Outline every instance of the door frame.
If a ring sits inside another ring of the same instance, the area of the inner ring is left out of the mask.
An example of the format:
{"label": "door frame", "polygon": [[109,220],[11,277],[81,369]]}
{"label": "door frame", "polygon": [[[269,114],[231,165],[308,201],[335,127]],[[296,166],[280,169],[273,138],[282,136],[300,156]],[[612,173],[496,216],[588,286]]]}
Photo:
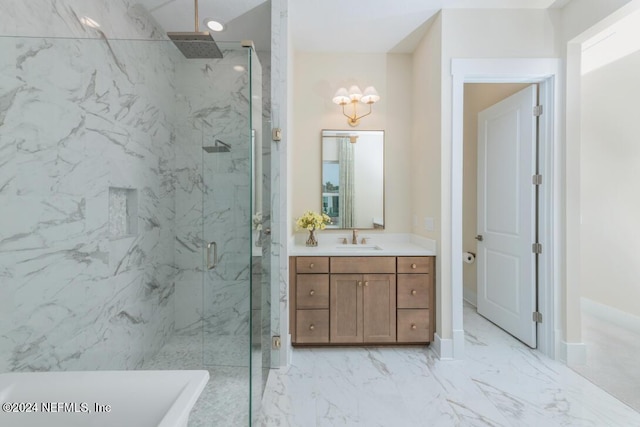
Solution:
{"label": "door frame", "polygon": [[538,325],[538,350],[552,358],[556,359],[556,330],[562,330],[555,322],[561,319],[557,304],[560,300],[560,272],[555,258],[560,254],[561,198],[561,179],[559,161],[562,157],[560,145],[560,117],[562,70],[560,59],[551,58],[495,59],[452,59],[451,65],[452,83],[452,108],[451,187],[451,229],[443,231],[443,238],[450,237],[451,282],[452,286],[451,304],[453,339],[450,355],[440,354],[446,358],[460,359],[464,358],[463,302],[462,227],[463,197],[463,165],[464,83],[539,83],[539,103],[545,107],[539,122],[539,170],[544,178],[539,190],[538,223],[540,228],[539,241],[544,246],[538,262],[538,306],[544,321]]}

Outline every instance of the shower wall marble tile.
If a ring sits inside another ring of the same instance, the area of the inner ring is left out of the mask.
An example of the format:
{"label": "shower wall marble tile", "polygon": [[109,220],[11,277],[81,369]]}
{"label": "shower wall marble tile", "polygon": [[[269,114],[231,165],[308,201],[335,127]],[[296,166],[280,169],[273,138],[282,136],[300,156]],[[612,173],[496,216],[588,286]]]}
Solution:
{"label": "shower wall marble tile", "polygon": [[[136,367],[162,346],[174,328],[174,255],[175,187],[174,118],[177,51],[167,42],[118,41],[106,39],[56,39],[0,37],[0,164],[0,280],[0,372],[18,370],[124,369]],[[0,34],[98,37],[115,35],[150,39],[160,34],[148,17],[128,1],[10,1],[4,1],[0,18]],[[109,187],[138,189],[138,235],[110,241],[108,225]],[[78,17],[88,14],[101,23],[100,31],[81,26]]]}
{"label": "shower wall marble tile", "polygon": [[[166,39],[166,34],[142,6],[138,4],[139,0],[59,0],[2,0],[2,12],[0,16],[0,36],[41,37],[98,38],[103,35],[110,39],[128,39],[161,40]],[[99,27],[87,25],[83,18],[91,18]]]}

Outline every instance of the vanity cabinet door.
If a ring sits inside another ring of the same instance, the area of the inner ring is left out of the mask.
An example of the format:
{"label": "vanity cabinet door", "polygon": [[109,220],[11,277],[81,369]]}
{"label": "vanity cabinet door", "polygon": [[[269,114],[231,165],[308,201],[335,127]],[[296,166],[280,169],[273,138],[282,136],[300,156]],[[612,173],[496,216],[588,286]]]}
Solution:
{"label": "vanity cabinet door", "polygon": [[363,305],[362,290],[363,286],[362,275],[354,274],[332,274],[330,277],[330,342],[335,343],[354,343],[363,342],[363,328],[362,305]]}
{"label": "vanity cabinet door", "polygon": [[396,342],[396,278],[395,274],[368,274],[363,276],[363,304],[364,342],[368,343],[389,342]]}

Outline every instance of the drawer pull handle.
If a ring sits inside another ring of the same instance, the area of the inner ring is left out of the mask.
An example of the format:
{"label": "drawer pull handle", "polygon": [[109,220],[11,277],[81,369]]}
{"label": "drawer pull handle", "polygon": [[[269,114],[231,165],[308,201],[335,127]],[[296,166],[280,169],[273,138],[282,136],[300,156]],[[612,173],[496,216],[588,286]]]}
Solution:
{"label": "drawer pull handle", "polygon": [[309,295],[312,296],[316,293],[315,292],[314,290],[310,290]]}
{"label": "drawer pull handle", "polygon": [[309,268],[312,268],[310,269],[314,268],[314,263],[310,263],[309,266]]}
{"label": "drawer pull handle", "polygon": [[416,295],[417,293],[417,291],[415,290],[411,290],[411,295]]}
{"label": "drawer pull handle", "polygon": [[414,263],[410,265],[412,266],[411,267],[412,269],[416,269],[417,267],[418,266]]}
{"label": "drawer pull handle", "polygon": [[411,328],[412,330],[416,330],[417,328],[418,327],[414,324],[411,324]]}
{"label": "drawer pull handle", "polygon": [[369,282],[367,281],[365,281],[364,284],[365,287],[368,287],[369,286]]}
{"label": "drawer pull handle", "polygon": [[309,328],[312,332],[315,328],[314,324],[311,324],[309,327]]}

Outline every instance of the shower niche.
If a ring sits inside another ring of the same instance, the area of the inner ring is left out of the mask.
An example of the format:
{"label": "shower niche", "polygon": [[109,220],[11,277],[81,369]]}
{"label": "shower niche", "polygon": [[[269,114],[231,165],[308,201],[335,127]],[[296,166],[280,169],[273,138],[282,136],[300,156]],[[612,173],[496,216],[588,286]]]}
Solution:
{"label": "shower niche", "polygon": [[138,233],[138,194],[137,189],[127,188],[109,187],[109,236],[111,240],[136,236]]}

